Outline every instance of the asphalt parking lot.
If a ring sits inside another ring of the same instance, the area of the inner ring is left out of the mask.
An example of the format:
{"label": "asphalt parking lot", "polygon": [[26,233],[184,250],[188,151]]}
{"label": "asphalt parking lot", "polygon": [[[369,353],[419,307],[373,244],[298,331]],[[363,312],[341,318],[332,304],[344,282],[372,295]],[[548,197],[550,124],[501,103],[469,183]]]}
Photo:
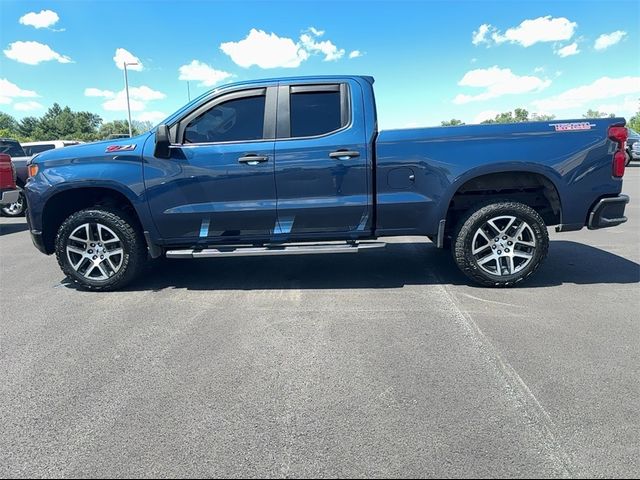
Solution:
{"label": "asphalt parking lot", "polygon": [[625,191],[633,198],[627,209],[628,223],[614,229],[560,234],[553,232],[549,258],[536,277],[523,287],[501,291],[470,286],[447,255],[422,238],[395,238],[385,250],[352,255],[157,261],[126,292],[84,293],[66,284],[54,258],[40,255],[31,244],[24,219],[0,219],[0,477],[332,476],[487,477],[639,477],[640,461],[640,166],[631,166],[625,177]]}

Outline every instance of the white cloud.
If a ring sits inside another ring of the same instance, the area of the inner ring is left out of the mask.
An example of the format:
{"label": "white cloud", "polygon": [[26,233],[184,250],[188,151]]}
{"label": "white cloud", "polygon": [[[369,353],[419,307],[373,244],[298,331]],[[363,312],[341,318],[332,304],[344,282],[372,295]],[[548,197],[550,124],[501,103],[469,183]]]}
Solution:
{"label": "white cloud", "polygon": [[107,90],[102,90],[95,88],[86,88],[84,92],[84,95],[90,97],[98,97],[111,98],[115,97],[115,93],[111,91]]}
{"label": "white cloud", "polygon": [[595,42],[594,47],[597,50],[603,50],[620,42],[628,33],[619,30],[608,34],[603,34],[599,36]]}
{"label": "white cloud", "polygon": [[319,37],[323,35],[324,35],[325,31],[323,30],[319,30],[313,27],[309,27],[309,30],[314,36]]}
{"label": "white cloud", "polygon": [[474,45],[478,45],[482,43],[489,43],[489,40],[487,39],[487,35],[492,27],[490,24],[481,24],[478,30],[473,32],[472,37],[472,42]]}
{"label": "white cloud", "polygon": [[228,72],[215,69],[207,64],[194,59],[190,64],[182,65],[179,69],[180,74],[179,79],[181,80],[194,81],[200,81],[199,85],[202,86],[210,87],[232,76],[232,74]]}
{"label": "white cloud", "polygon": [[148,121],[154,124],[156,124],[169,116],[165,113],[160,111],[147,111],[136,115],[135,119],[141,121]]}
{"label": "white cloud", "polygon": [[50,10],[42,10],[38,13],[32,12],[26,14],[19,19],[20,24],[34,27],[37,29],[44,28],[48,28],[57,23],[59,19],[58,13]]}
{"label": "white cloud", "polygon": [[5,78],[0,78],[0,104],[10,104],[14,98],[33,98],[39,96],[35,91],[27,90],[22,89]]}
{"label": "white cloud", "polygon": [[332,42],[327,40],[318,42],[313,39],[311,35],[305,34],[300,35],[300,41],[304,48],[310,53],[321,53],[325,55],[324,61],[332,61],[340,59],[345,53],[345,49],[338,49]]}
{"label": "white cloud", "polygon": [[363,56],[362,52],[358,50],[354,50],[349,53],[349,58],[351,59],[361,57]]}
{"label": "white cloud", "polygon": [[545,70],[545,68],[543,67],[535,67],[534,69],[534,73],[543,73]]}
{"label": "white cloud", "polygon": [[554,96],[541,100],[537,100],[531,103],[540,111],[545,112],[552,112],[572,109],[575,108],[588,108],[598,101],[608,100],[611,98],[627,95],[640,94],[640,77],[627,76],[618,78],[602,77],[587,85],[573,88]]}
{"label": "white cloud", "polygon": [[577,42],[573,43],[565,46],[554,51],[559,56],[564,58],[565,57],[571,56],[580,53]]}
{"label": "white cloud", "polygon": [[475,116],[473,121],[472,123],[478,124],[486,120],[493,119],[497,116],[500,112],[496,110],[484,110],[486,111],[482,111]]}
{"label": "white cloud", "polygon": [[545,16],[534,19],[528,19],[523,21],[518,26],[507,29],[503,34],[490,24],[482,24],[472,35],[472,42],[475,46],[481,43],[491,44],[491,40],[497,44],[507,42],[519,44],[524,47],[528,47],[540,42],[546,42],[565,41],[572,38],[577,27],[577,23],[569,21],[567,18],[562,17],[556,18],[549,16]]}
{"label": "white cloud", "polygon": [[[164,93],[154,90],[147,86],[142,86],[138,87],[130,87],[129,91],[130,107],[131,111],[142,111],[146,110],[147,102],[167,98]],[[108,90],[102,90],[95,88],[89,88],[85,89],[85,96],[100,97],[108,99],[102,105],[105,110],[112,111],[127,111],[126,91],[124,89],[117,92],[112,92]]]}
{"label": "white cloud", "polygon": [[282,38],[273,33],[268,34],[261,30],[251,29],[246,38],[237,42],[225,42],[220,45],[220,49],[226,54],[238,65],[245,68],[255,65],[263,69],[280,67],[289,68],[294,68],[299,66],[301,62],[307,59],[309,55],[307,51],[299,44],[288,38]]}
{"label": "white cloud", "polygon": [[519,94],[543,90],[551,84],[551,80],[547,79],[542,79],[535,76],[520,76],[513,73],[509,68],[501,69],[494,65],[493,67],[485,69],[479,69],[468,71],[458,83],[458,85],[467,87],[484,88],[484,92],[474,95],[460,94],[455,97],[454,103],[458,104],[462,104],[474,101],[486,100],[509,94]]}
{"label": "white cloud", "polygon": [[8,48],[3,53],[9,58],[25,64],[36,65],[42,62],[47,61],[55,60],[61,63],[70,63],[73,61],[67,56],[61,55],[53,50],[47,45],[32,41],[17,41],[10,44]]}
{"label": "white cloud", "polygon": [[35,101],[28,101],[24,102],[19,102],[14,104],[14,109],[20,111],[28,111],[35,110],[43,108],[43,105]]}
{"label": "white cloud", "polygon": [[607,103],[598,105],[595,109],[601,112],[614,113],[618,116],[623,116],[627,118],[633,115],[640,110],[640,98],[632,96],[627,96],[621,101],[617,103]]}
{"label": "white cloud", "polygon": [[[139,58],[134,55],[130,52],[123,48],[117,48],[115,54],[113,58],[115,64],[120,70],[124,70],[124,63],[127,62],[127,71],[132,70],[139,71],[143,70],[143,65]],[[130,64],[138,64],[136,65],[128,65]]]}
{"label": "white cloud", "polygon": [[[345,56],[345,50],[338,47],[329,40],[317,41],[317,38],[324,34],[324,31],[311,27],[301,34],[297,42],[290,38],[280,37],[274,33],[267,32],[252,28],[246,38],[237,42],[225,42],[220,45],[220,49],[226,54],[238,65],[245,68],[255,65],[261,68],[296,68],[313,54],[323,54],[325,61],[335,61]],[[353,58],[362,55],[360,51],[355,50],[351,53],[358,52]]]}
{"label": "white cloud", "polygon": [[[130,87],[129,90],[130,98],[138,99],[144,101],[158,100],[166,98],[166,96],[163,92],[156,91],[147,86],[142,86],[138,87]],[[123,93],[124,91],[118,92]]]}

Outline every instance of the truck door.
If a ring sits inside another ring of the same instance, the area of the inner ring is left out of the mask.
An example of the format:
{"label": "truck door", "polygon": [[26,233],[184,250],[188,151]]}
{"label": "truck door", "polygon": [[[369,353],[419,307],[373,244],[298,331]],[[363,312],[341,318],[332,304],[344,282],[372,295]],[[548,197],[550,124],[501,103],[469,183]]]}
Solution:
{"label": "truck door", "polygon": [[277,196],[278,228],[277,233],[296,239],[322,237],[327,238],[349,236],[353,238],[370,235],[372,222],[371,177],[371,160],[368,156],[361,88],[356,82],[329,83],[310,84],[280,84],[278,94],[278,114],[275,153],[275,173]]}
{"label": "truck door", "polygon": [[171,147],[171,159],[154,158],[152,145],[145,149],[144,175],[149,207],[160,236],[169,242],[198,241],[231,241],[239,239],[268,239],[276,224],[276,199],[274,179],[274,156],[275,114],[277,87],[265,88],[253,88],[224,94],[190,112],[173,127],[177,129],[175,143]]}

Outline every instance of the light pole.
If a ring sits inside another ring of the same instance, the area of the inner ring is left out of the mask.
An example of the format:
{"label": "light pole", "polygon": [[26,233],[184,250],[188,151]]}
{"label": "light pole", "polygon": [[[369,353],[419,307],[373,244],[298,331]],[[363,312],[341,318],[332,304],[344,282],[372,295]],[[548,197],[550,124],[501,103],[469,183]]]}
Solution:
{"label": "light pole", "polygon": [[125,85],[127,104],[128,117],[129,133],[130,139],[132,136],[132,128],[130,108],[129,94],[128,81],[127,69],[127,65],[138,65],[138,62],[127,62],[123,62],[125,81]]}

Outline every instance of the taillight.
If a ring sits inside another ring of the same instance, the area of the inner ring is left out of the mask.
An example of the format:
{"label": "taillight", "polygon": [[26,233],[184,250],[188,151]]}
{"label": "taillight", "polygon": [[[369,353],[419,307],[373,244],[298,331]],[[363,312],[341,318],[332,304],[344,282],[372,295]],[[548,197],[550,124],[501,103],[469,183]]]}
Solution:
{"label": "taillight", "polygon": [[627,141],[628,135],[628,131],[626,127],[617,126],[609,127],[608,133],[608,137],[612,140],[617,142],[621,144]]}
{"label": "taillight", "polygon": [[628,131],[626,127],[617,125],[609,127],[608,132],[608,138],[617,143],[617,149],[613,156],[612,171],[613,176],[619,178],[623,177],[625,170],[626,157],[625,148],[625,143],[628,137]]}
{"label": "taillight", "polygon": [[618,178],[623,177],[625,171],[626,155],[623,150],[619,150],[615,152],[613,159],[613,176]]}

